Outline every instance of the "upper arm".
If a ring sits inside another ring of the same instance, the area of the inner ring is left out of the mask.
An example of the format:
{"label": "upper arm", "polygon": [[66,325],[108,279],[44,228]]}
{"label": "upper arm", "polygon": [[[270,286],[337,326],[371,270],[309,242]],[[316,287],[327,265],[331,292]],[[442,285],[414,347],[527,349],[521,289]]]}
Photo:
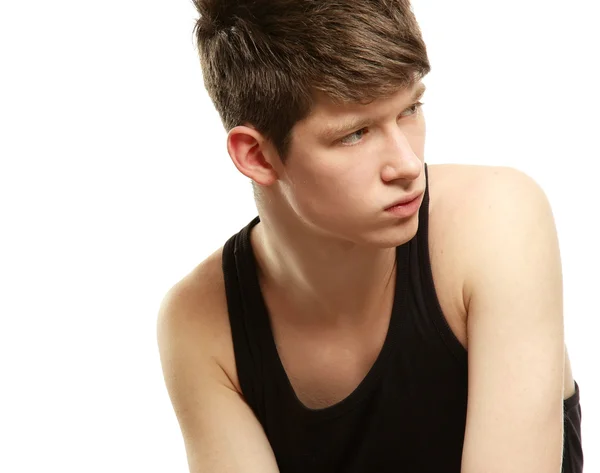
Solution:
{"label": "upper arm", "polygon": [[467,302],[468,364],[469,377],[467,419],[461,473],[483,472],[490,473],[560,473],[563,448],[563,385],[564,349],[562,271],[557,234],[551,208],[543,191],[531,178],[516,170],[508,168],[490,168],[475,190],[465,217],[465,231],[469,249],[465,282],[465,293]]}
{"label": "upper arm", "polygon": [[182,432],[191,473],[277,473],[278,469],[274,455],[262,427],[245,401],[235,389],[223,370],[211,355],[210,342],[210,329],[202,312],[193,301],[198,299],[197,289],[175,286],[165,297],[161,305],[157,322],[157,338],[165,383]]}

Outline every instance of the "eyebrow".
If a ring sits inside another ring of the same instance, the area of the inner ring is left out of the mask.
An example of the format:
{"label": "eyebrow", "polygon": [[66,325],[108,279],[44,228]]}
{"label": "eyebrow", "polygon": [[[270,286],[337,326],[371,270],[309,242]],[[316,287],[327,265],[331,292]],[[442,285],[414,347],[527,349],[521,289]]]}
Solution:
{"label": "eyebrow", "polygon": [[[338,137],[342,137],[350,133],[355,130],[358,130],[373,124],[375,120],[369,117],[362,118],[354,116],[356,117],[350,117],[339,124],[335,124],[327,127],[321,135],[323,139],[330,140]],[[422,98],[426,90],[425,84],[420,83],[413,93],[410,99],[410,103],[411,105]]]}

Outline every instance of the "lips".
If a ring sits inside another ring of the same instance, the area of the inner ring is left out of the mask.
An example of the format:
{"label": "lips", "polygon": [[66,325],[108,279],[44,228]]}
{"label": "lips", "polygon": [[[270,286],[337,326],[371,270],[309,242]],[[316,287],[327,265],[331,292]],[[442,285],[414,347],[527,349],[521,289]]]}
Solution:
{"label": "lips", "polygon": [[419,198],[423,195],[423,191],[416,193],[397,201],[388,207],[387,206],[386,210],[399,205],[403,205],[411,202]]}

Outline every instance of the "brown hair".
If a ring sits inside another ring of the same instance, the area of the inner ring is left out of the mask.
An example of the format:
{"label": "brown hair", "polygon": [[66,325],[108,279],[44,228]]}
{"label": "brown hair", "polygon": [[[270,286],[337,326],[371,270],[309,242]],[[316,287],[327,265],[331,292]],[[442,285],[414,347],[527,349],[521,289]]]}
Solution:
{"label": "brown hair", "polygon": [[368,103],[375,99],[390,96],[401,88],[410,87],[429,73],[430,67],[425,44],[408,0],[193,0],[200,16],[194,28],[205,85],[227,131],[242,124],[250,124],[274,144],[284,164],[288,153],[293,125],[310,114],[316,91],[323,92],[336,103]]}

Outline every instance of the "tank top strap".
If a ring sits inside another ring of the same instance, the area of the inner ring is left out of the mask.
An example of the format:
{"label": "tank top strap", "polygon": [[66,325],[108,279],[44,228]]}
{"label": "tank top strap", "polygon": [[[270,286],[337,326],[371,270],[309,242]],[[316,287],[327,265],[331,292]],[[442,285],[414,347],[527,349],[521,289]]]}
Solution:
{"label": "tank top strap", "polygon": [[238,379],[244,398],[259,419],[263,419],[265,415],[263,390],[265,375],[263,371],[265,354],[264,349],[264,343],[260,343],[261,335],[265,331],[264,324],[260,317],[253,316],[257,311],[251,309],[258,304],[254,296],[260,288],[254,287],[254,278],[250,277],[247,259],[247,248],[245,242],[249,240],[249,233],[252,227],[259,222],[258,216],[239,232],[228,239],[223,248],[222,267],[224,276],[227,304]]}

